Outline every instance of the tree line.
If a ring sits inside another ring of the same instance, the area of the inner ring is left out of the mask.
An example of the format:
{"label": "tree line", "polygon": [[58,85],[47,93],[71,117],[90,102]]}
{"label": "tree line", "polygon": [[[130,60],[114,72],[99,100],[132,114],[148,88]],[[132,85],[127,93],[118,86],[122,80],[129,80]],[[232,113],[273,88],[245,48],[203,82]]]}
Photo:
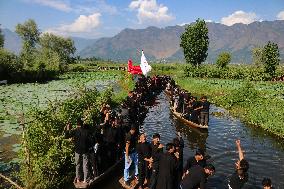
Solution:
{"label": "tree line", "polygon": [[[208,29],[204,20],[197,19],[195,23],[187,26],[184,33],[181,36],[181,41],[180,45],[183,49],[184,55],[186,62],[192,65],[195,69],[199,67],[206,59],[208,54],[207,53],[209,45]],[[270,41],[263,47],[259,47],[252,49],[253,64],[258,68],[264,67],[263,75],[265,73],[267,79],[271,79],[276,76],[276,69],[280,62],[280,56],[279,49],[277,44]],[[231,54],[228,52],[221,52],[217,58],[216,63],[217,68],[222,70],[226,69],[231,60]]]}
{"label": "tree line", "polygon": [[22,24],[17,24],[15,32],[21,37],[22,41],[22,48],[19,56],[15,55],[15,54],[4,49],[4,37],[0,28],[0,80],[7,80],[12,82],[39,81],[43,81],[56,78],[58,75],[66,70],[67,65],[75,61],[72,56],[75,52],[76,48],[75,48],[73,40],[70,38],[66,38],[62,37],[49,33],[41,33],[35,21],[30,19]]}

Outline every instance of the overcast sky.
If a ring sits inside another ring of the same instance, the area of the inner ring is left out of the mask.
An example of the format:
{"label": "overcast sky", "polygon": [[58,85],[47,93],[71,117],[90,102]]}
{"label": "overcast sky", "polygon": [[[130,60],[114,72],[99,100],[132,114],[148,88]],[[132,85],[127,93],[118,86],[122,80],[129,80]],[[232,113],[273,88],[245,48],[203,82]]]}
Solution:
{"label": "overcast sky", "polygon": [[7,28],[14,31],[16,24],[21,23],[30,18],[35,20],[42,32],[52,32],[60,35],[69,36],[75,36],[87,38],[95,38],[112,36],[118,33],[125,28],[145,28],[149,26],[166,27],[164,26],[180,25],[193,22],[199,17],[209,22],[216,22],[228,25],[232,25],[236,23],[241,23],[248,24],[255,21],[272,20],[284,20],[284,0],[132,0],[39,0],[0,0],[0,20],[1,28]]}

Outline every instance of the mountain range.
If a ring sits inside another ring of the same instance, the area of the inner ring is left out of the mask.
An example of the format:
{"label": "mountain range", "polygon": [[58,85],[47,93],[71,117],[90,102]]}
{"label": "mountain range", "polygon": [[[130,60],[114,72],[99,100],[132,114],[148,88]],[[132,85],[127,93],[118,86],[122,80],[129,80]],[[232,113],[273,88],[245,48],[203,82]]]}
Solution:
{"label": "mountain range", "polygon": [[[4,48],[8,49],[10,51],[15,52],[13,53],[19,54],[21,50],[22,45],[22,41],[18,34],[8,29],[3,29],[2,32],[4,36]],[[88,46],[93,44],[96,40],[97,39],[89,39],[77,37],[71,37],[74,42],[76,48],[76,52],[75,55],[78,55],[80,51],[81,51]]]}
{"label": "mountain range", "polygon": [[[179,45],[180,43],[180,36],[184,31],[186,26],[177,26],[169,26],[164,28],[150,27],[143,29],[125,29],[113,37],[105,38],[101,38],[96,40],[92,40],[81,38],[73,38],[77,49],[77,54],[84,58],[89,57],[96,57],[118,61],[125,61],[130,58],[138,62],[141,54],[139,50],[143,49],[148,60],[153,61],[174,61],[183,62],[184,60],[183,52]],[[279,48],[282,60],[284,57],[284,21],[277,20],[275,21],[270,21],[254,22],[250,24],[235,24],[231,26],[227,26],[219,23],[207,23],[209,40],[209,45],[207,62],[211,63],[216,61],[216,58],[220,52],[226,51],[232,53],[232,63],[251,63],[251,50],[255,47],[262,47],[269,41],[277,43]],[[13,31],[13,37],[5,37],[5,47],[16,52],[13,48],[20,45],[18,43],[18,38]],[[5,29],[3,34],[7,33]]]}

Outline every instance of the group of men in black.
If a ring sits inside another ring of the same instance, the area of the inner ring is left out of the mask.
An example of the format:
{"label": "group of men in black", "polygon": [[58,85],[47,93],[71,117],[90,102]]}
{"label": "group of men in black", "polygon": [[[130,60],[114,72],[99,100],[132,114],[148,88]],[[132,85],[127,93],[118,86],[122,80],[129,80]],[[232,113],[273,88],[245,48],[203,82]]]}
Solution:
{"label": "group of men in black", "polygon": [[177,85],[176,84],[174,80],[170,80],[167,84],[166,86],[166,90],[169,95],[171,99],[171,106],[173,107],[174,111],[178,112],[182,114],[184,118],[195,123],[199,124],[203,126],[208,126],[209,120],[209,112],[210,102],[208,101],[206,96],[202,96],[198,102],[197,97],[192,96],[191,93]]}
{"label": "group of men in black", "polygon": [[[206,188],[207,178],[215,173],[215,168],[212,164],[208,164],[206,161],[204,150],[200,149],[196,151],[195,156],[188,159],[183,167],[183,154],[184,142],[180,134],[169,143],[164,146],[160,142],[160,135],[157,133],[153,134],[151,144],[147,141],[145,133],[141,132],[140,125],[146,116],[148,110],[146,105],[151,105],[156,95],[160,93],[166,86],[172,87],[167,84],[172,82],[171,78],[167,76],[157,76],[152,78],[139,78],[135,85],[135,89],[129,93],[126,99],[119,108],[115,111],[107,104],[102,105],[100,113],[100,123],[92,125],[85,125],[81,119],[77,119],[77,128],[71,130],[71,125],[68,123],[65,133],[66,138],[73,138],[75,147],[76,183],[89,183],[117,162],[124,156],[125,163],[124,168],[124,184],[128,186],[133,178],[138,180],[138,188],[163,189],[202,189]],[[247,172],[249,167],[248,162],[244,159],[244,155],[240,145],[240,141],[237,139],[236,144],[239,154],[239,159],[236,164],[236,171],[230,178],[228,184],[228,189],[238,189],[243,187],[248,178]],[[183,92],[184,103],[175,107],[181,111],[186,113],[188,105],[184,105],[189,102]],[[271,181],[267,179],[262,182],[267,186],[271,185]],[[131,165],[134,164],[134,175],[131,177]],[[202,107],[208,106],[203,104]]]}
{"label": "group of men in black", "polygon": [[135,84],[134,90],[129,92],[127,97],[121,105],[121,106],[116,109],[112,109],[109,104],[106,103],[102,104],[100,111],[100,122],[93,121],[93,125],[84,124],[81,118],[77,118],[77,126],[74,130],[69,122],[67,125],[65,132],[65,137],[74,139],[75,148],[76,182],[88,183],[97,177],[122,158],[122,154],[125,153],[126,140],[129,133],[135,128],[137,135],[139,131],[139,127],[146,116],[148,110],[147,106],[154,102],[154,97],[161,92],[169,79],[169,77],[163,76],[157,76],[155,77],[141,77]]}

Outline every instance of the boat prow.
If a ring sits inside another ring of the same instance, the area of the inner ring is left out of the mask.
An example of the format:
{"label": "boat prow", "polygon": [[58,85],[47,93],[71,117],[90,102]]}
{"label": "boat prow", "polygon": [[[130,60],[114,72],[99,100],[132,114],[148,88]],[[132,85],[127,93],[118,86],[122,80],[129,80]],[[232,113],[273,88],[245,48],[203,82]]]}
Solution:
{"label": "boat prow", "polygon": [[170,109],[174,116],[179,120],[185,124],[189,126],[194,128],[198,128],[203,130],[207,130],[208,128],[208,126],[206,125],[201,125],[188,120],[184,118],[183,117],[181,113],[174,111],[172,107]]}
{"label": "boat prow", "polygon": [[100,175],[94,179],[87,183],[81,182],[76,182],[76,179],[74,179],[73,183],[75,187],[76,188],[80,189],[89,188],[93,188],[93,186],[97,184],[103,180],[110,177],[108,176],[113,173],[116,170],[122,167],[123,161],[124,163],[124,158],[122,158],[104,172]]}
{"label": "boat prow", "polygon": [[139,182],[135,179],[132,179],[130,183],[130,185],[126,185],[124,182],[124,178],[122,176],[119,180],[120,185],[121,183],[122,188],[128,189],[132,189],[136,188],[136,187],[138,183]]}

